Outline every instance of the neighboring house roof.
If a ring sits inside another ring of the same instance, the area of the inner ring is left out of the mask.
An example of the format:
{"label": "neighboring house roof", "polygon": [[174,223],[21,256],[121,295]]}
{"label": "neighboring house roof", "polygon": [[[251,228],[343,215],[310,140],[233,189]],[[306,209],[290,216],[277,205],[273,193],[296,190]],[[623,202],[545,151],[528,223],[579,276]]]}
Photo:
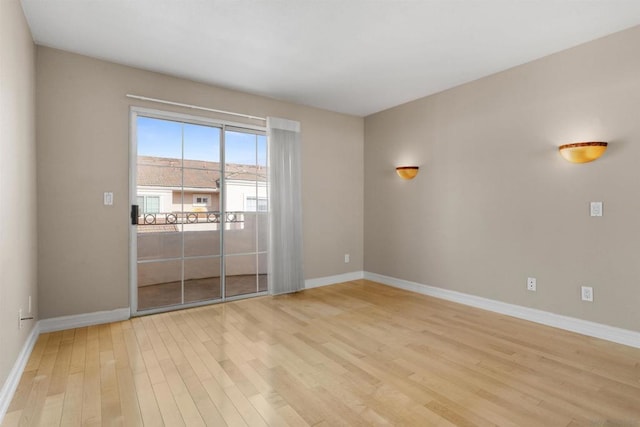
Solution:
{"label": "neighboring house roof", "polygon": [[[198,188],[217,188],[216,182],[220,177],[220,163],[185,159],[165,158],[145,156],[138,156],[137,163],[137,186],[177,187]],[[267,169],[263,166],[235,164],[225,164],[226,179],[266,182]]]}

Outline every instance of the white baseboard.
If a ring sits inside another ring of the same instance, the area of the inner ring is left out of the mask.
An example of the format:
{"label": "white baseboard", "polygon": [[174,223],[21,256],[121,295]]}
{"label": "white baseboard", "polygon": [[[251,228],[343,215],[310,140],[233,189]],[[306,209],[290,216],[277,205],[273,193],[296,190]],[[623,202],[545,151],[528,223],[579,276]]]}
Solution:
{"label": "white baseboard", "polygon": [[20,352],[16,361],[0,391],[0,424],[1,424],[10,404],[32,351],[40,332],[38,323],[36,322],[26,340]]}
{"label": "white baseboard", "polygon": [[413,282],[368,272],[364,272],[365,279],[377,282],[398,288],[434,297],[495,312],[538,323],[625,345],[640,348],[640,332],[633,331],[584,320],[508,303],[498,301],[459,292]]}
{"label": "white baseboard", "polygon": [[103,311],[51,318],[47,319],[43,319],[38,322],[41,333],[51,332],[94,325],[120,321],[125,320],[130,318],[130,308],[126,307],[107,311]]}
{"label": "white baseboard", "polygon": [[305,289],[307,289],[334,284],[341,283],[364,278],[364,271],[356,271],[352,272],[343,274],[305,280]]}

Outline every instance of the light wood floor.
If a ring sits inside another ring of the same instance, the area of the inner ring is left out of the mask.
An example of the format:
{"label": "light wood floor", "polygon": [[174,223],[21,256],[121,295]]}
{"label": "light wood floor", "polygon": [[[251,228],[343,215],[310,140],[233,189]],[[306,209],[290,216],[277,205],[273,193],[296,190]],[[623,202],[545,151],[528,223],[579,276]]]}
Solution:
{"label": "light wood floor", "polygon": [[290,296],[257,298],[145,317],[122,322],[40,335],[5,419],[5,425],[115,425],[177,426],[184,425],[314,426],[403,425],[598,426],[603,425],[640,426],[640,349],[635,349],[391,288],[362,280],[304,291]]}

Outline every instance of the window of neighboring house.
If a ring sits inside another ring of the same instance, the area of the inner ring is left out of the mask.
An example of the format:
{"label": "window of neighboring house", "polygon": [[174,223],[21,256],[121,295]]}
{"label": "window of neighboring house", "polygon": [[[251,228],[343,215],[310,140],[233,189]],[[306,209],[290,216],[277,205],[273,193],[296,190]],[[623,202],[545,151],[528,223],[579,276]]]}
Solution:
{"label": "window of neighboring house", "polygon": [[210,195],[197,194],[193,194],[193,206],[206,206],[210,205]]}
{"label": "window of neighboring house", "polygon": [[146,196],[137,196],[137,202],[143,213],[160,213],[160,196],[150,196],[144,195]]}
{"label": "window of neighboring house", "polygon": [[267,198],[258,197],[252,196],[246,196],[245,211],[256,212],[268,212],[268,207]]}

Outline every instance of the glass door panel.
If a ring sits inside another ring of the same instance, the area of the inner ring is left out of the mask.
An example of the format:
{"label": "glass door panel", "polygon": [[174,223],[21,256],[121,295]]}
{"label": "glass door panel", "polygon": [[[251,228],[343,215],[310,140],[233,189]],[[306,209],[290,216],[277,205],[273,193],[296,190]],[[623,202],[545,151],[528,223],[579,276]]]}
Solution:
{"label": "glass door panel", "polygon": [[260,213],[256,215],[256,223],[257,231],[256,229],[257,239],[257,247],[258,253],[266,253],[268,249],[269,241],[269,228],[268,215],[265,213]]}
{"label": "glass door panel", "polygon": [[166,261],[138,262],[137,269],[138,283],[138,309],[143,310],[179,304],[182,302],[182,285],[181,281],[182,271],[182,263],[180,259]]}
{"label": "glass door panel", "polygon": [[254,293],[258,292],[257,261],[257,254],[251,254],[249,255],[229,255],[225,257],[225,293],[226,297],[230,297]]}
{"label": "glass door panel", "polygon": [[[185,282],[185,302],[189,302],[221,298],[220,286],[221,225],[220,208],[221,166],[220,162],[221,128],[185,123],[184,128],[184,167],[183,172],[184,208],[186,219],[183,226],[184,234]],[[194,257],[214,257],[201,259],[191,259]]]}
{"label": "glass door panel", "polygon": [[143,229],[137,233],[138,256],[138,261],[177,259],[181,258],[182,237],[180,232],[168,232],[158,231],[159,227],[138,227]]}
{"label": "glass door panel", "polygon": [[267,198],[267,151],[266,136],[259,132],[221,126],[205,125],[134,115],[136,135],[135,178],[135,193],[131,199],[139,207],[134,241],[136,245],[134,288],[137,298],[137,310],[143,311],[224,299],[228,297],[253,294],[267,290],[268,203]]}
{"label": "glass door panel", "polygon": [[268,254],[265,252],[258,254],[258,292],[264,292],[268,290]]}
{"label": "glass door panel", "polygon": [[[224,250],[225,254],[225,296],[229,297],[266,291],[266,280],[262,280],[262,289],[260,289],[260,279],[259,256],[267,253],[266,244],[262,241],[268,237],[267,202],[267,163],[266,136],[256,133],[235,130],[225,131],[225,172],[224,203],[225,219],[233,218],[234,221],[227,221],[225,225]],[[266,277],[266,261],[262,269]]]}
{"label": "glass door panel", "polygon": [[217,298],[221,298],[220,269],[220,185],[220,146],[221,132],[220,128],[147,117],[137,117],[136,124],[137,148],[136,177],[136,198],[139,208],[137,231],[137,288],[138,310],[145,310]]}
{"label": "glass door panel", "polygon": [[138,223],[136,227],[137,255],[137,283],[138,309],[142,310],[178,304],[182,303],[182,225],[179,220],[180,202],[174,202],[182,199],[182,123],[138,116],[136,123],[137,139],[136,177],[136,197],[139,208]]}
{"label": "glass door panel", "polygon": [[235,228],[230,229],[225,233],[224,246],[224,251],[226,255],[237,254],[242,254],[257,253],[256,224],[256,214],[243,212],[238,214],[238,222],[234,224]]}
{"label": "glass door panel", "polygon": [[[220,194],[219,189],[207,192],[207,189],[199,189],[194,192],[187,192],[185,189],[185,210],[189,210],[185,214],[185,219],[183,227],[184,233],[184,257],[221,256],[221,241],[220,237],[222,222],[220,208]],[[220,174],[217,171],[213,177],[219,179]]]}
{"label": "glass door panel", "polygon": [[184,281],[185,303],[219,299],[221,298],[221,257],[207,257],[205,258],[199,258],[185,259],[184,266]]}
{"label": "glass door panel", "polygon": [[220,149],[221,129],[217,127],[206,126],[187,123],[184,123],[184,161],[193,160],[200,163],[202,168],[213,169],[219,170],[220,164]]}

